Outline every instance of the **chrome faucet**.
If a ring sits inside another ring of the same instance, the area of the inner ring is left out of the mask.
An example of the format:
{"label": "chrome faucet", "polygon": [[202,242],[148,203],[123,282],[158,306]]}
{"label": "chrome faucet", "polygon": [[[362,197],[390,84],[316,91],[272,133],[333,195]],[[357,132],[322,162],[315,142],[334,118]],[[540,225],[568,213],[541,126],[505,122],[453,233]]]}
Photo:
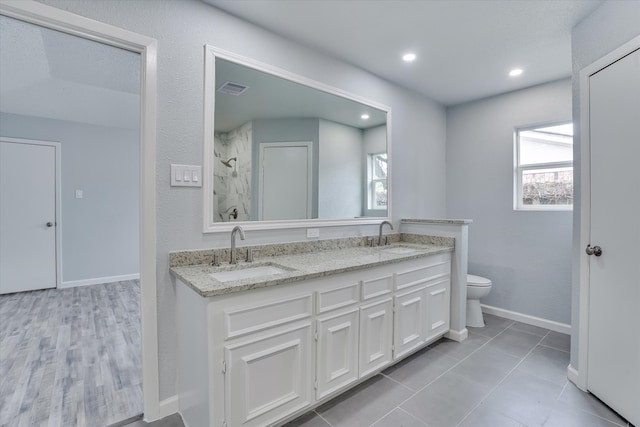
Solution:
{"label": "chrome faucet", "polygon": [[394,230],[393,226],[390,222],[385,220],[380,224],[379,231],[378,246],[381,246],[382,244],[382,230],[384,225],[387,224],[392,229],[390,230]]}
{"label": "chrome faucet", "polygon": [[231,237],[230,258],[230,264],[236,264],[237,262],[236,239],[236,233],[239,232],[241,240],[245,240],[245,234],[242,228],[239,225],[234,227],[231,233]]}

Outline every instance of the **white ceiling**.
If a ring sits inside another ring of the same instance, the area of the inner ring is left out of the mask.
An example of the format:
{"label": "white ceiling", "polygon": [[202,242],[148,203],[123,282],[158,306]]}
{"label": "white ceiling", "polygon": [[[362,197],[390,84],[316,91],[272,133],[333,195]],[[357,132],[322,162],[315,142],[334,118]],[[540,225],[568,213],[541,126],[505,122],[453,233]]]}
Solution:
{"label": "white ceiling", "polygon": [[[220,132],[228,132],[252,120],[263,119],[319,118],[361,129],[378,126],[386,123],[386,112],[377,109],[349,99],[322,91],[267,73],[236,63],[217,58],[215,64],[216,89],[219,89],[226,81],[248,86],[247,90],[238,96],[215,92],[215,131]],[[365,113],[370,117],[365,120],[360,117]]]}
{"label": "white ceiling", "polygon": [[[453,105],[571,76],[571,29],[605,0],[304,0],[203,0],[216,7],[260,26],[369,71],[409,89],[417,91],[445,105]],[[404,63],[400,57],[407,51],[414,51],[419,56],[414,63]],[[517,67],[524,69],[524,73],[515,79],[507,76],[508,71]]]}
{"label": "white ceiling", "polygon": [[0,15],[0,112],[99,125],[135,129],[139,128],[140,92],[140,59],[138,54],[78,37],[30,24]]}

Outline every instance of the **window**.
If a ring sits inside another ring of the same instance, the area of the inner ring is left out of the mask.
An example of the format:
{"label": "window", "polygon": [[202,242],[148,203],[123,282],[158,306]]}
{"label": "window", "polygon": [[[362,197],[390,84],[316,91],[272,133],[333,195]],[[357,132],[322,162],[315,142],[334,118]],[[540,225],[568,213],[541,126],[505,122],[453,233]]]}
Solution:
{"label": "window", "polygon": [[518,210],[571,210],[573,203],[573,128],[572,123],[564,123],[559,125],[531,128],[517,129],[515,133],[515,199],[514,208]]}
{"label": "window", "polygon": [[369,154],[368,165],[368,182],[369,186],[368,191],[368,208],[371,210],[382,210],[387,209],[387,165],[388,167],[387,153],[376,153],[374,154]]}

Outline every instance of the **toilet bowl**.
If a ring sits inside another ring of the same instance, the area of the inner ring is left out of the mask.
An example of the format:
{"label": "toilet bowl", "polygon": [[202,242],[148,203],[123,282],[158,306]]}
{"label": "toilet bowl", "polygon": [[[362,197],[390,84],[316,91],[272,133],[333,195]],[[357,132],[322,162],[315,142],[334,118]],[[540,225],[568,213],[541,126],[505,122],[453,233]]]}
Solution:
{"label": "toilet bowl", "polygon": [[472,327],[484,327],[485,325],[480,303],[480,299],[487,296],[491,289],[492,283],[489,279],[479,276],[468,274],[467,277],[467,298],[466,321],[466,325]]}

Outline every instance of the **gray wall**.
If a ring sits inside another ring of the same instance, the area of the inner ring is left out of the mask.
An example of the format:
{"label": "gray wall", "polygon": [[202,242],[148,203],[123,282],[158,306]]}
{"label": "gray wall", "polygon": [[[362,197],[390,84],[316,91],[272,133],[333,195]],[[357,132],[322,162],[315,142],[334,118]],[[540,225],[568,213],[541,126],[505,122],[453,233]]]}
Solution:
{"label": "gray wall", "polygon": [[504,309],[564,323],[570,323],[571,253],[572,213],[568,211],[525,212],[513,210],[513,135],[515,127],[561,121],[571,121],[571,84],[569,79],[558,81],[450,108],[447,117],[447,217],[474,219],[469,229],[469,273],[489,277],[493,282],[492,292],[482,302]]}
{"label": "gray wall", "polygon": [[[602,5],[580,23],[574,27],[572,35],[573,93],[573,119],[575,132],[574,139],[574,173],[576,177],[580,176],[580,160],[581,153],[580,146],[580,105],[581,99],[579,73],[584,68],[640,34],[640,2],[609,1]],[[576,178],[573,231],[572,276],[572,318],[571,366],[578,370],[579,308],[580,287],[579,274],[580,262],[584,248],[580,247],[580,222],[581,218],[580,203],[580,182]]]}
{"label": "gray wall", "polygon": [[325,120],[319,120],[319,142],[318,210],[319,218],[326,219],[340,219],[357,217],[362,215],[362,201],[364,186],[363,179],[363,135],[360,129]]}
{"label": "gray wall", "polygon": [[[445,109],[438,104],[359,69],[323,55],[225,14],[198,0],[165,1],[125,0],[98,1],[58,0],[40,0],[46,4],[155,38],[158,42],[157,201],[157,274],[160,399],[175,395],[176,376],[175,281],[169,276],[168,251],[175,250],[220,247],[228,246],[228,233],[202,234],[202,193],[200,188],[170,188],[170,163],[202,164],[202,155],[204,43],[208,43],[305,76],[390,106],[392,110],[392,141],[396,144],[393,153],[393,220],[397,223],[401,217],[445,217],[445,152],[446,126]],[[305,229],[284,230],[247,232],[246,244],[306,240]],[[376,234],[376,226],[322,228],[320,239],[350,235]]]}
{"label": "gray wall", "polygon": [[[0,113],[0,128],[2,136],[50,141],[61,143],[61,209],[62,281],[65,282],[139,273],[139,132],[135,130],[100,126],[3,113]],[[75,199],[75,189],[82,189],[85,195],[82,199]]]}

